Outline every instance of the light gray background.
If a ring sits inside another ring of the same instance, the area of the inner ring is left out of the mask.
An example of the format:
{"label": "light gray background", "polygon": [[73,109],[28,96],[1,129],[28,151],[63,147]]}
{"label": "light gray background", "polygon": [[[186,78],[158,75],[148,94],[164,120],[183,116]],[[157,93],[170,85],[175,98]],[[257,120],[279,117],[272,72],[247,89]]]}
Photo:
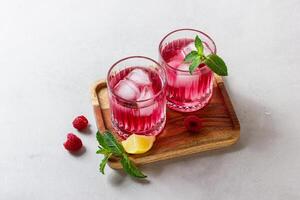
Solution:
{"label": "light gray background", "polygon": [[[300,61],[299,57],[300,43],[300,1],[296,0],[281,1],[269,0],[184,1],[180,0],[159,1],[101,0],[51,0],[46,1],[32,0],[1,0],[0,5],[0,174],[0,199],[40,199],[90,199],[210,199],[215,200],[250,199],[300,199],[300,119],[299,115],[300,111]],[[137,182],[108,168],[105,176],[98,174],[98,165],[101,157],[95,154],[97,144],[95,138],[96,128],[90,98],[89,87],[95,81],[104,77],[111,64],[121,58],[130,55],[145,55],[157,59],[157,47],[160,40],[169,31],[184,27],[189,27],[201,30],[209,34],[216,42],[219,54],[227,61],[230,75],[226,79],[226,84],[241,123],[241,141],[231,148],[205,153],[187,158],[163,162],[144,167],[143,171],[149,176],[149,182]],[[72,156],[61,146],[68,132],[73,132],[80,136],[87,150],[80,156]],[[76,132],[71,125],[73,117],[80,114],[86,115],[91,123],[91,133],[81,134]]]}

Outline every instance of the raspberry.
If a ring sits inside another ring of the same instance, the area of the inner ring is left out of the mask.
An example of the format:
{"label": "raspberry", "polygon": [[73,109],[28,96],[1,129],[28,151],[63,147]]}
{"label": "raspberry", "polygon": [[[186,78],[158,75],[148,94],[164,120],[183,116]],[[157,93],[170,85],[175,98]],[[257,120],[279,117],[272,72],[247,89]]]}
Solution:
{"label": "raspberry", "polygon": [[82,147],[82,143],[81,139],[77,137],[77,136],[72,133],[69,133],[67,136],[67,141],[63,144],[66,150],[67,149],[69,151],[77,151]]}
{"label": "raspberry", "polygon": [[75,128],[80,131],[81,130],[85,129],[88,125],[88,120],[82,115],[77,117],[73,120],[73,121],[72,123],[74,128]]}
{"label": "raspberry", "polygon": [[184,125],[188,131],[193,132],[198,132],[200,130],[201,126],[201,119],[194,115],[190,115],[192,116],[187,116],[184,120]]}

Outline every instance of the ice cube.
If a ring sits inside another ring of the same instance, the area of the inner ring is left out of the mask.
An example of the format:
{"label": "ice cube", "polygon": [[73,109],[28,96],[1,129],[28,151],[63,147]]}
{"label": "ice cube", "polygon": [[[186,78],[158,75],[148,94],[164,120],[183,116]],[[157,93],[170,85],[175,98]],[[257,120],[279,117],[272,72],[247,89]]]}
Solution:
{"label": "ice cube", "polygon": [[174,86],[177,87],[181,87],[185,88],[186,91],[188,89],[186,88],[192,87],[192,84],[196,84],[197,85],[198,80],[199,82],[199,75],[194,73],[194,74],[191,75],[188,71],[189,70],[189,64],[184,64],[179,67],[181,68],[179,69],[184,70],[188,72],[185,72],[177,71],[176,77],[174,82]]}
{"label": "ice cube", "polygon": [[139,116],[148,116],[152,115],[157,106],[157,103],[154,103],[154,104],[141,108],[139,108]]}
{"label": "ice cube", "polygon": [[182,51],[179,51],[178,54],[171,58],[169,62],[168,63],[169,66],[176,68],[179,66],[180,66],[181,63],[183,63],[185,56]]}
{"label": "ice cube", "polygon": [[191,52],[192,51],[196,51],[197,50],[195,46],[195,44],[196,43],[192,42],[190,43],[182,49],[183,52],[185,56]]}
{"label": "ice cube", "polygon": [[148,116],[152,114],[155,107],[156,107],[156,103],[152,100],[147,100],[150,99],[155,95],[154,92],[151,87],[147,86],[143,88],[142,87],[140,98],[139,96],[138,100],[146,100],[148,101],[137,102],[138,107],[139,111],[137,114],[140,116]]}
{"label": "ice cube", "polygon": [[138,99],[140,95],[140,91],[138,87],[135,84],[128,80],[120,80],[116,85],[114,88],[114,90],[115,94],[124,99],[129,100],[136,100]]}
{"label": "ice cube", "polygon": [[125,77],[129,80],[130,80],[135,83],[139,85],[150,85],[151,83],[150,77],[149,77],[148,73],[141,69],[137,68],[135,69],[134,69]]}
{"label": "ice cube", "polygon": [[168,65],[172,67],[176,68],[180,65],[182,61],[175,60],[171,60],[173,61],[168,62]]}
{"label": "ice cube", "polygon": [[189,71],[189,69],[190,63],[184,63],[180,64],[177,68],[177,69],[185,71]]}
{"label": "ice cube", "polygon": [[185,88],[188,87],[191,81],[189,79],[191,78],[184,75],[177,75],[176,77],[176,81],[174,82],[174,86],[177,87],[181,87]]}
{"label": "ice cube", "polygon": [[138,99],[138,101],[143,100],[149,99],[153,97],[154,96],[154,92],[153,92],[152,88],[148,87],[143,87],[141,91],[140,95]]}

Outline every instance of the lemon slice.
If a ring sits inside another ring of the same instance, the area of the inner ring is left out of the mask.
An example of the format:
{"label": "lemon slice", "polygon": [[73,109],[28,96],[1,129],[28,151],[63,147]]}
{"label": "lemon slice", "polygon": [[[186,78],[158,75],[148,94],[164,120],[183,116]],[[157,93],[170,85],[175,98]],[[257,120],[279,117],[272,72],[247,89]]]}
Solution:
{"label": "lemon slice", "polygon": [[141,154],[146,152],[150,150],[155,140],[155,136],[146,136],[142,135],[132,134],[126,140],[122,141],[122,144],[126,152],[130,154]]}

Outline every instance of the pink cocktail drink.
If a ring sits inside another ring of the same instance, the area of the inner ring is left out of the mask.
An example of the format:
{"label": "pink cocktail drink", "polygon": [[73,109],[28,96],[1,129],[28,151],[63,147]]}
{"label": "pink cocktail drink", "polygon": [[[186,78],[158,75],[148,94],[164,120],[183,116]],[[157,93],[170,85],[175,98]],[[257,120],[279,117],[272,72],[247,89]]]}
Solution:
{"label": "pink cocktail drink", "polygon": [[111,116],[113,127],[122,138],[126,138],[133,133],[143,135],[156,135],[160,133],[165,124],[166,117],[165,116],[166,112],[165,83],[166,85],[165,73],[161,66],[151,59],[144,57],[130,57],[117,62],[110,70],[108,76],[109,96],[111,112]]}
{"label": "pink cocktail drink", "polygon": [[200,37],[203,43],[205,54],[216,53],[216,48],[214,43],[209,36],[199,31],[190,29],[181,29],[170,33],[162,40],[159,47],[160,57],[160,61],[163,67],[165,68],[167,77],[167,94],[168,106],[172,109],[183,112],[190,112],[198,110],[207,105],[212,95],[213,89],[214,74],[209,67],[204,64],[200,64],[196,70],[191,75],[189,71],[189,63],[184,62],[184,57],[193,50],[196,50],[194,39],[197,34]]}

